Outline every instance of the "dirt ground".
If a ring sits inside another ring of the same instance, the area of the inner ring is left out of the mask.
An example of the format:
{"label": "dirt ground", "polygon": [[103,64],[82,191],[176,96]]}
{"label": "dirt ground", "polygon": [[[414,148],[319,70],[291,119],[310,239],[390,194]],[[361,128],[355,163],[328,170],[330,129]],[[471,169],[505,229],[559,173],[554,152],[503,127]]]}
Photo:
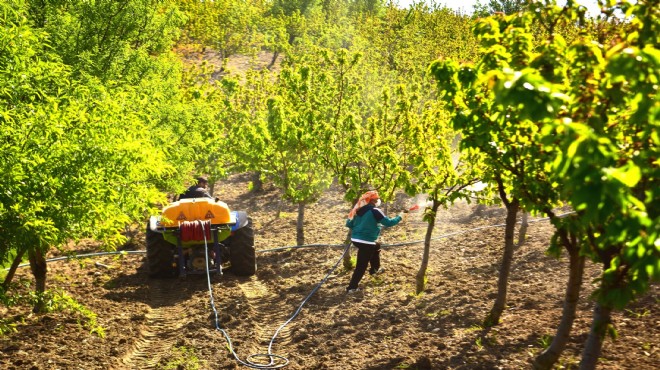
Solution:
{"label": "dirt ground", "polygon": [[[494,302],[504,231],[504,211],[499,208],[477,209],[476,205],[458,204],[441,213],[434,233],[426,293],[414,296],[415,279],[421,260],[423,243],[385,247],[382,253],[385,274],[362,279],[360,292],[348,296],[344,290],[351,275],[339,263],[343,250],[339,247],[319,247],[270,251],[263,250],[295,245],[296,207],[281,204],[276,190],[267,189],[257,194],[248,193],[248,177],[238,175],[216,186],[216,194],[234,209],[247,211],[254,220],[258,269],[256,276],[246,278],[227,274],[212,279],[212,291],[222,332],[216,329],[205,275],[190,276],[186,279],[148,279],[144,255],[110,256],[49,263],[48,289],[64,291],[97,317],[98,324],[105,330],[104,338],[90,332],[78,309],[38,315],[30,314],[29,306],[0,307],[0,317],[14,319],[16,331],[0,337],[0,369],[244,369],[239,360],[267,361],[258,355],[270,352],[289,360],[288,369],[530,369],[530,361],[554,333],[560,318],[567,275],[567,259],[556,260],[544,254],[553,229],[546,221],[531,223],[526,244],[516,250],[509,286],[508,303],[501,324],[488,330],[480,325]],[[598,369],[660,369],[659,343],[658,286],[654,286],[647,295],[614,316],[619,338],[606,340]],[[341,244],[346,232],[344,221],[348,207],[335,187],[306,211],[305,244]],[[576,368],[589,328],[593,303],[589,300],[599,268],[590,262],[571,340],[557,368]],[[384,232],[383,244],[422,241],[426,225],[418,213],[412,213],[399,225]],[[28,268],[21,269],[15,280],[20,286],[16,291],[26,295],[32,283]],[[281,328],[326,276],[327,280],[305,304],[294,319]],[[144,236],[141,232],[127,249],[144,250]],[[92,245],[82,244],[75,248],[80,254],[95,251]],[[238,360],[229,351],[224,333],[229,336]]]}

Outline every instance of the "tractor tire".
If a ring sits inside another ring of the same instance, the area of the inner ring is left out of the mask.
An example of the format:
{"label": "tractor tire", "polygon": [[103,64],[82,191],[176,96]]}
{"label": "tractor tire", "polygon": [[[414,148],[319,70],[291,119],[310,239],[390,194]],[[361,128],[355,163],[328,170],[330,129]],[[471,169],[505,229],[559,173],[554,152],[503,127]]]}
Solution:
{"label": "tractor tire", "polygon": [[175,246],[166,241],[161,233],[153,231],[147,226],[146,234],[147,262],[148,272],[150,277],[164,278],[169,277],[175,277],[177,272],[177,271],[174,265]]}
{"label": "tractor tire", "polygon": [[229,271],[236,275],[243,276],[250,276],[255,274],[257,269],[256,260],[256,251],[254,245],[254,231],[252,225],[252,219],[248,217],[248,221],[247,225],[234,231],[231,236],[226,239],[224,243],[229,249],[229,261],[231,265]]}

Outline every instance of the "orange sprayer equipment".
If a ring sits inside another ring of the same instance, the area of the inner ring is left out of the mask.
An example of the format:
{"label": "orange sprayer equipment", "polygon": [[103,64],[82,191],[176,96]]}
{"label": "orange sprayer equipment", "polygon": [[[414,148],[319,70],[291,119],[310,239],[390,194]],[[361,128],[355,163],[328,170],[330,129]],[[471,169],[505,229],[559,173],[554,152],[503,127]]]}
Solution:
{"label": "orange sprayer equipment", "polygon": [[194,198],[190,199],[183,199],[173,203],[163,209],[161,217],[159,221],[160,226],[165,228],[178,227],[180,223],[187,221],[204,220],[210,220],[212,225],[235,224],[236,220],[232,218],[229,208],[226,203],[208,198]]}

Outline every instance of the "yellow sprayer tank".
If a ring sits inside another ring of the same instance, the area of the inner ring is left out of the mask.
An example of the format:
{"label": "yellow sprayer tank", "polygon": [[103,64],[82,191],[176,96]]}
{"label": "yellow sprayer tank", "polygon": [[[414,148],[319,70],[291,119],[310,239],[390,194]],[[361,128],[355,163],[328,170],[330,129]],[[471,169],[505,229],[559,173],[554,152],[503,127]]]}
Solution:
{"label": "yellow sprayer tank", "polygon": [[167,228],[176,227],[181,223],[185,221],[204,220],[211,220],[211,225],[228,224],[232,222],[229,208],[226,203],[208,198],[193,198],[191,199],[183,199],[173,203],[163,209],[160,222],[160,226]]}

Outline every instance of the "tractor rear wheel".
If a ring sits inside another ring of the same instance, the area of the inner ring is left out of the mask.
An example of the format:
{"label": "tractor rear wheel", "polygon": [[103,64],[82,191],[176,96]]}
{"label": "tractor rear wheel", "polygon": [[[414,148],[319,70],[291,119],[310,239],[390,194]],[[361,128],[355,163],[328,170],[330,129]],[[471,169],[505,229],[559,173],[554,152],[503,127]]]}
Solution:
{"label": "tractor rear wheel", "polygon": [[174,266],[174,261],[175,247],[164,239],[163,234],[153,231],[147,226],[146,234],[147,264],[149,276],[154,277],[172,277],[176,276],[176,270]]}
{"label": "tractor rear wheel", "polygon": [[254,245],[254,231],[252,225],[252,219],[248,217],[248,221],[247,225],[234,231],[232,235],[225,240],[224,244],[228,246],[229,250],[229,261],[231,265],[229,271],[237,275],[244,276],[250,276],[256,274],[256,251]]}

